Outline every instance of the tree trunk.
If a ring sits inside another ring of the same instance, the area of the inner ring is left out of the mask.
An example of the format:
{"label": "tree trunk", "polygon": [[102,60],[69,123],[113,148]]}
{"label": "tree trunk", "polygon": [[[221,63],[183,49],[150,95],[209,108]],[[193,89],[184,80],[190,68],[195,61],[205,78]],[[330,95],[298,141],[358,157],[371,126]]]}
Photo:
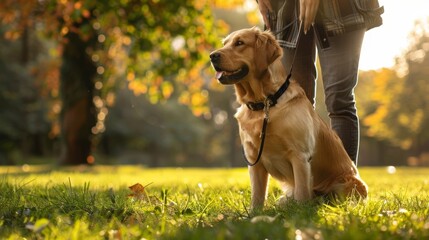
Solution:
{"label": "tree trunk", "polygon": [[88,162],[88,158],[91,154],[92,144],[92,129],[96,122],[96,111],[93,103],[94,89],[93,81],[96,74],[96,67],[87,53],[87,50],[94,45],[92,40],[83,41],[79,34],[69,32],[66,36],[63,46],[62,63],[60,73],[60,82],[61,80],[60,92],[62,101],[61,124],[61,134],[62,140],[61,149],[60,164],[67,165],[75,165],[92,163],[92,161]]}

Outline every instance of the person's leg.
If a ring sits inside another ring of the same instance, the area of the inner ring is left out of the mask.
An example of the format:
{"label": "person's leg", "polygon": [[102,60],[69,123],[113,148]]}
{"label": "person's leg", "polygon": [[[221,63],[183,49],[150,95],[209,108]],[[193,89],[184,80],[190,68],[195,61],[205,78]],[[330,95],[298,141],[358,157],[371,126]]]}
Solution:
{"label": "person's leg", "polygon": [[318,48],[318,53],[320,61],[324,87],[325,93],[325,101],[331,122],[331,126],[339,136],[350,158],[357,164],[359,144],[359,123],[355,101],[354,93],[354,89],[357,83],[359,60],[361,48],[365,30],[359,30],[329,38],[331,48],[325,49]]}
{"label": "person's leg", "polygon": [[[315,59],[316,53],[315,36],[313,31],[309,31],[305,36],[302,31],[300,38],[300,42],[299,42],[295,60],[293,60],[295,53],[295,48],[283,48],[283,57],[282,61],[288,75],[289,73],[290,67],[293,61],[294,61],[292,76],[301,86],[305,91],[308,98],[314,106],[315,96],[315,82],[317,74],[316,75]],[[270,0],[274,15],[272,21],[270,21],[271,30],[274,32],[281,31],[276,34],[276,37],[284,41],[286,36],[283,36],[289,31],[293,29],[294,25],[289,26],[288,30],[283,28],[296,20],[296,18],[299,14],[295,5],[298,1]],[[287,38],[292,38],[292,36],[287,36]]]}
{"label": "person's leg", "polygon": [[315,58],[316,52],[315,39],[313,31],[309,31],[305,36],[302,32],[300,37],[300,41],[298,45],[297,52],[294,60],[295,49],[289,48],[283,48],[283,58],[282,60],[288,75],[292,62],[294,61],[293,65],[293,69],[291,78],[296,80],[304,90],[308,98],[314,106],[315,100],[315,87],[317,74],[315,64]]}

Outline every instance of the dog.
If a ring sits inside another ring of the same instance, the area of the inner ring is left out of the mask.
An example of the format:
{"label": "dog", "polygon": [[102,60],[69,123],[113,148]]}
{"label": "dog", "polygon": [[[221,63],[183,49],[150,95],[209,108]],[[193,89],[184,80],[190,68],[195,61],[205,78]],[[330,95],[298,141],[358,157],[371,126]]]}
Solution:
{"label": "dog", "polygon": [[[269,175],[280,182],[285,194],[282,199],[294,199],[298,201],[307,201],[319,196],[331,195],[344,197],[355,196],[363,199],[367,197],[368,187],[360,177],[357,168],[346,152],[341,141],[334,131],[321,119],[306,96],[304,91],[293,78],[286,90],[278,99],[276,105],[268,108],[264,105],[265,110],[255,111],[250,106],[255,103],[264,103],[271,96],[282,87],[287,75],[281,60],[283,53],[274,36],[269,31],[262,31],[254,27],[233,32],[223,40],[223,47],[210,53],[211,63],[216,72],[216,79],[223,85],[234,85],[237,101],[241,105],[235,114],[239,127],[239,133],[245,156],[249,164],[248,168],[251,186],[251,205],[252,209],[263,207],[267,192]],[[257,160],[263,139],[260,135],[266,114],[269,114],[265,133],[265,145],[259,162]]]}

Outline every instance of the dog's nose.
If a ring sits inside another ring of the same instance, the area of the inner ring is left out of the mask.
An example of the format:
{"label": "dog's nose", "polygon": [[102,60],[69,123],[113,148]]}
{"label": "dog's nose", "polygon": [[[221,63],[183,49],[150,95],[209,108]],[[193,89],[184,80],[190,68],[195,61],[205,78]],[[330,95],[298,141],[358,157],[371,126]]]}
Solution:
{"label": "dog's nose", "polygon": [[219,62],[220,58],[220,56],[221,56],[219,52],[213,52],[210,54],[210,58],[213,63]]}

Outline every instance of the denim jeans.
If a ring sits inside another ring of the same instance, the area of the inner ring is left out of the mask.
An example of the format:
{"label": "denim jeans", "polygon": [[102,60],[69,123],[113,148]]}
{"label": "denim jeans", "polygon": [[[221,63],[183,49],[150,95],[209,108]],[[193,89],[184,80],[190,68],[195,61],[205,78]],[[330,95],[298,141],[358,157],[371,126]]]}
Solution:
{"label": "denim jeans", "polygon": [[[360,132],[354,93],[354,89],[357,83],[359,60],[362,42],[365,34],[365,29],[346,33],[338,36],[328,37],[330,47],[322,49],[317,42],[314,31],[308,31],[306,35],[302,34],[299,41],[296,55],[293,67],[292,76],[304,89],[309,100],[314,104],[315,99],[316,81],[317,74],[315,65],[316,49],[319,57],[323,81],[325,97],[325,103],[329,114],[331,127],[339,136],[350,158],[357,164],[359,145]],[[284,48],[283,62],[288,72],[296,49]]]}

